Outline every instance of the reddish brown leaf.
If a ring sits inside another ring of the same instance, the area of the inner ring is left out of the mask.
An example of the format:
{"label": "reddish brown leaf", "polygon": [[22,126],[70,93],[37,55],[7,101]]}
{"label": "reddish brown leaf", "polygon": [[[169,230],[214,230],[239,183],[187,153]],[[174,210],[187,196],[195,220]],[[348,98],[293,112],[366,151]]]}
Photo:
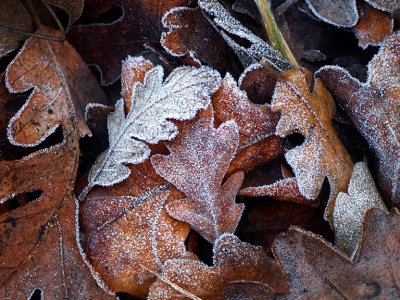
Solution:
{"label": "reddish brown leaf", "polygon": [[274,254],[291,280],[291,290],[289,294],[275,297],[285,299],[363,299],[367,298],[394,299],[399,297],[400,292],[399,287],[400,253],[398,249],[400,232],[400,218],[397,209],[389,215],[378,209],[372,209],[367,212],[364,222],[361,242],[357,258],[352,261],[334,247],[321,238],[298,228],[291,228],[286,235],[280,236],[274,243]]}
{"label": "reddish brown leaf", "polygon": [[[176,6],[184,6],[189,4],[190,0],[172,0],[168,1],[152,0],[107,0],[108,6],[115,5],[121,7],[123,14],[122,18],[110,24],[103,24],[81,25],[72,29],[68,35],[68,39],[79,51],[87,63],[97,65],[101,72],[101,84],[108,85],[116,81],[120,77],[121,62],[128,55],[135,55],[141,53],[146,49],[142,46],[146,43],[159,43],[162,30],[161,20],[164,13]],[[102,2],[102,9],[104,10],[105,4]]]}
{"label": "reddish brown leaf", "polygon": [[[76,51],[67,42],[63,43],[53,42],[41,39],[29,39],[12,63],[13,69],[9,66],[6,72],[6,83],[9,90],[16,92],[25,92],[33,87],[33,91],[26,103],[10,121],[8,133],[11,144],[23,146],[33,146],[39,144],[58,128],[66,114],[77,113],[77,127],[81,137],[91,133],[84,120],[84,114],[86,105],[92,102],[103,102],[106,98],[95,78],[90,70]],[[59,32],[44,28],[39,33],[56,36]],[[65,99],[69,99],[74,102],[75,111],[72,112]]]}
{"label": "reddish brown leaf", "polygon": [[158,174],[172,183],[180,190],[186,194],[187,198],[168,203],[167,209],[170,215],[175,218],[189,223],[193,229],[197,231],[208,241],[213,242],[224,233],[233,233],[237,226],[244,208],[244,204],[235,204],[235,196],[243,181],[243,172],[238,172],[229,177],[221,187],[222,182],[228,167],[235,154],[239,141],[239,131],[237,125],[233,121],[225,122],[218,129],[214,128],[214,119],[211,105],[207,110],[202,111],[193,122],[186,122],[178,137],[173,142],[166,144],[170,152],[169,156],[161,155],[153,155],[151,160]]}
{"label": "reddish brown leaf", "polygon": [[227,45],[221,36],[213,27],[203,15],[199,8],[176,7],[164,15],[162,22],[167,31],[162,33],[161,42],[162,45],[171,55],[180,57],[186,55],[197,58],[222,72],[227,70],[229,63],[228,57],[231,53]]}
{"label": "reddish brown leaf", "polygon": [[[179,259],[181,260],[170,260],[166,262],[161,277],[177,285],[181,288],[205,300],[210,299],[217,300],[224,299],[224,288],[231,282],[240,280],[249,281],[256,281],[264,284],[273,291],[279,293],[287,292],[289,288],[286,277],[283,275],[275,261],[265,255],[262,249],[240,241],[237,237],[231,234],[225,234],[215,241],[213,251],[214,255],[212,268],[198,261]],[[150,288],[148,299],[166,300],[169,299],[189,299],[159,278]]]}
{"label": "reddish brown leaf", "polygon": [[366,48],[370,45],[376,46],[381,44],[386,37],[390,35],[393,31],[393,20],[390,15],[390,14],[374,8],[366,3],[359,3],[359,10],[360,18],[357,24],[354,28],[359,44],[362,48]]}
{"label": "reddish brown leaf", "polygon": [[369,76],[367,83],[362,83],[352,76],[345,69],[334,67],[324,67],[317,74],[332,93],[338,104],[345,114],[354,124],[369,144],[375,155],[378,174],[377,179],[379,185],[382,190],[384,198],[395,204],[400,203],[400,106],[399,98],[400,92],[398,83],[399,71],[397,66],[400,61],[400,33],[396,32],[385,41],[379,52],[371,61],[368,66]]}

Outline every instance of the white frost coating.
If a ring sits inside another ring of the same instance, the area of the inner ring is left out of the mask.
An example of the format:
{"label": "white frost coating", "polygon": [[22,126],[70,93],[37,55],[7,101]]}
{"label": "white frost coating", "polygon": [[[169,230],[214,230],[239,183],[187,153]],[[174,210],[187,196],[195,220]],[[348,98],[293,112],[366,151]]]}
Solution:
{"label": "white frost coating", "polygon": [[85,121],[88,121],[89,115],[91,110],[95,108],[109,108],[111,107],[103,104],[97,103],[90,103],[85,107],[85,111],[84,116]]}
{"label": "white frost coating", "polygon": [[[80,236],[79,221],[79,202],[74,196],[75,208],[76,206],[75,213],[75,238],[79,252],[84,262],[89,269],[91,274],[98,285],[101,288],[108,294],[111,295],[115,295],[115,293],[110,290],[101,278],[99,274],[96,272],[94,268],[88,260],[86,255],[81,245],[79,237]],[[115,298],[119,300],[119,297]]]}
{"label": "white frost coating", "polygon": [[381,10],[389,12],[394,12],[395,10],[400,9],[400,1],[398,0],[364,0],[374,7]]}
{"label": "white frost coating", "polygon": [[[127,178],[130,174],[130,169],[123,164],[129,163],[134,164],[144,162],[150,156],[150,148],[143,142],[156,143],[162,140],[171,140],[177,135],[177,127],[166,119],[187,120],[193,118],[198,109],[207,107],[210,102],[210,95],[219,88],[221,80],[219,73],[207,67],[197,69],[190,67],[175,68],[163,84],[164,71],[160,65],[151,69],[146,75],[143,84],[139,83],[134,86],[132,98],[125,101],[131,101],[131,109],[125,118],[124,99],[117,101],[114,112],[108,115],[109,148],[98,157],[89,174],[89,188],[95,185],[110,186]],[[123,64],[131,63],[129,57]]]}
{"label": "white frost coating", "polygon": [[[305,0],[308,6],[314,14],[317,17],[324,22],[338,27],[352,27],[356,25],[358,21],[359,16],[356,4],[356,0]],[[327,13],[324,17],[323,13]],[[338,18],[343,18],[340,20],[336,19]]]}
{"label": "white frost coating", "polygon": [[[230,15],[228,11],[216,0],[199,0],[198,3],[201,9],[213,17],[211,23],[222,36],[228,44],[235,52],[244,65],[250,65],[257,62],[262,58],[263,58],[276,69],[280,71],[291,69],[290,65],[282,55],[276,50],[241,24],[240,22]],[[247,40],[251,45],[249,48],[245,48],[234,41],[227,33]]]}
{"label": "white frost coating", "polygon": [[357,251],[358,242],[360,238],[364,216],[367,210],[374,207],[387,211],[386,207],[378,192],[372,177],[365,163],[359,162],[354,165],[353,173],[349,184],[348,193],[339,193],[335,203],[333,215],[333,220],[335,232],[336,245],[350,257],[354,257]]}

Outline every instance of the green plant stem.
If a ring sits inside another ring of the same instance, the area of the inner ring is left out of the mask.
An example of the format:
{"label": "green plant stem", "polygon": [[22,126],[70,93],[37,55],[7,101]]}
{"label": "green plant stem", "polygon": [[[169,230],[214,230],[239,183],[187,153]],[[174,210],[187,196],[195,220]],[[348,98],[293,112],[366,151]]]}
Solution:
{"label": "green plant stem", "polygon": [[269,0],[254,0],[259,10],[262,17],[263,23],[272,47],[280,52],[287,60],[291,64],[293,68],[298,69],[299,66],[295,58],[278,27],[271,11],[269,3],[267,1]]}

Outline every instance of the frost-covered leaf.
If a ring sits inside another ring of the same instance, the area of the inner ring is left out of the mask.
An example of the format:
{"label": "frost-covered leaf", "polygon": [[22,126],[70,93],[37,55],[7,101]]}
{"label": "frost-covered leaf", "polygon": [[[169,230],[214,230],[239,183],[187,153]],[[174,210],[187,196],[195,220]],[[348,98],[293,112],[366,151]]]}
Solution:
{"label": "frost-covered leaf", "polygon": [[[8,129],[8,138],[12,144],[22,146],[34,146],[39,144],[57,129],[65,116],[73,113],[77,114],[77,125],[80,136],[91,134],[84,120],[84,114],[86,105],[92,102],[104,102],[106,97],[91,71],[79,55],[68,42],[60,43],[42,39],[30,38],[25,44],[11,64],[7,67],[6,76],[6,85],[11,92],[24,92],[34,88],[28,100],[10,121]],[[39,33],[56,37],[59,32],[51,29],[44,28]],[[69,105],[70,101],[74,105]]]}
{"label": "frost-covered leaf", "polygon": [[[193,118],[197,110],[206,107],[210,101],[210,96],[218,87],[220,83],[220,77],[217,72],[205,67],[197,69],[189,67],[176,68],[163,83],[164,72],[162,66],[157,66],[147,72],[143,82],[131,82],[131,78],[123,73],[122,90],[123,98],[117,102],[114,112],[108,116],[109,148],[98,157],[90,172],[88,189],[96,185],[105,186],[110,186],[126,179],[130,174],[130,169],[124,164],[134,164],[141,163],[149,157],[151,151],[145,142],[154,144],[162,140],[172,140],[178,132],[176,126],[166,119],[185,120]],[[129,72],[143,64],[144,58],[135,58],[129,57],[123,63],[123,72]],[[129,111],[125,114],[124,103],[128,103]]]}
{"label": "frost-covered leaf", "polygon": [[274,135],[276,125],[279,119],[279,114],[272,112],[271,108],[269,104],[254,104],[248,98],[246,92],[241,90],[232,76],[228,73],[222,82],[221,86],[213,95],[213,105],[215,112],[215,118],[222,123],[233,119],[239,127],[239,145],[238,150],[233,160],[230,165],[227,173],[231,174],[237,171],[248,171],[259,165],[264,164],[275,159],[283,154],[283,150],[282,139]]}
{"label": "frost-covered leaf", "polygon": [[400,202],[400,100],[400,89],[399,82],[400,74],[398,66],[400,59],[400,32],[396,32],[386,40],[378,53],[370,62],[368,66],[369,74],[367,82],[363,83],[350,75],[345,69],[329,66],[323,68],[318,71],[317,76],[322,79],[324,83],[333,95],[339,107],[354,124],[372,149],[376,158],[374,161],[377,166],[377,182],[384,198],[395,204]]}
{"label": "frost-covered leaf", "polygon": [[162,19],[163,26],[168,30],[163,32],[161,38],[161,44],[171,55],[179,57],[188,56],[197,58],[221,72],[225,72],[229,66],[231,51],[229,47],[221,36],[204,16],[199,8],[177,7],[167,12]]}
{"label": "frost-covered leaf", "polygon": [[333,223],[335,231],[335,244],[350,257],[357,251],[357,245],[360,237],[364,216],[367,210],[374,207],[379,208],[386,211],[386,207],[377,190],[375,184],[367,166],[363,162],[359,162],[354,165],[353,173],[349,185],[348,194],[340,192],[336,200],[333,215]]}
{"label": "frost-covered leaf", "polygon": [[80,215],[81,230],[84,235],[84,249],[90,262],[101,277],[114,292],[122,291],[137,297],[145,298],[151,283],[155,281],[155,277],[147,271],[142,266],[159,273],[163,264],[167,259],[178,258],[195,259],[194,255],[185,250],[185,240],[190,229],[187,224],[173,219],[169,216],[165,208],[166,204],[182,196],[183,195],[155,173],[149,160],[144,163],[130,166],[130,170],[134,174],[125,181],[112,187],[94,187],[82,204]]}
{"label": "frost-covered leaf", "polygon": [[[19,0],[2,0],[0,3],[0,25],[6,26],[24,31],[30,32],[32,29],[32,21],[30,16],[28,12],[20,2]],[[19,42],[25,39],[26,35],[19,34],[6,29],[0,27],[0,58],[10,52],[14,50],[19,46]]]}
{"label": "frost-covered leaf", "polygon": [[[224,299],[224,287],[231,282],[240,280],[261,282],[275,292],[281,293],[289,290],[287,279],[282,273],[274,260],[267,256],[260,247],[256,247],[240,241],[237,237],[231,234],[225,234],[215,241],[213,249],[214,254],[212,267],[208,266],[202,262],[182,259],[168,260],[165,264],[161,276],[177,285],[187,291],[204,300],[220,300]],[[163,300],[188,299],[180,293],[160,279],[158,279],[150,288],[148,299],[153,300]]]}
{"label": "frost-covered leaf", "polygon": [[68,34],[68,39],[79,51],[87,63],[96,65],[99,69],[101,74],[101,83],[104,85],[109,85],[113,83],[120,77],[121,71],[121,61],[125,59],[128,55],[140,55],[145,49],[144,45],[147,43],[159,43],[162,30],[161,20],[164,14],[171,9],[178,6],[185,6],[189,4],[190,0],[104,0],[100,1],[96,0],[86,0],[85,3],[90,10],[90,15],[98,16],[109,10],[114,6],[122,9],[122,16],[118,19],[105,24],[103,22],[86,25],[80,25],[73,28]]}
{"label": "frost-covered leaf", "polygon": [[336,248],[320,237],[296,227],[292,228],[284,235],[277,238],[274,243],[274,254],[291,281],[291,292],[284,295],[276,295],[275,299],[369,299],[373,298],[380,299],[398,299],[399,291],[400,265],[400,252],[398,247],[400,234],[400,216],[396,209],[390,215],[379,209],[373,208],[367,212],[364,221],[358,255],[352,261]]}
{"label": "frost-covered leaf", "polygon": [[398,9],[400,9],[400,1],[396,0],[364,0],[376,8],[384,11],[393,12]]}
{"label": "frost-covered leaf", "polygon": [[[273,67],[280,71],[291,69],[291,65],[286,60],[278,51],[274,49],[267,43],[253,33],[232,16],[218,0],[198,0],[199,6],[203,11],[209,15],[215,28],[218,30],[227,43],[235,52],[244,65],[247,66],[258,62],[263,58]],[[243,46],[236,41],[236,38],[245,40],[250,46],[246,45]]]}
{"label": "frost-covered leaf", "polygon": [[358,5],[359,9],[360,17],[359,21],[354,28],[355,33],[360,47],[365,48],[371,45],[376,46],[381,45],[385,38],[391,35],[393,31],[393,27],[394,23],[393,19],[390,14],[374,8],[366,3],[361,3]]}
{"label": "frost-covered leaf", "polygon": [[[75,200],[72,192],[79,161],[79,135],[74,104],[69,97],[59,97],[58,106],[65,108],[59,121],[62,128],[64,138],[62,142],[48,149],[37,151],[19,160],[0,161],[0,202],[1,206],[0,225],[1,248],[0,261],[0,299],[29,299],[35,290],[40,290],[43,299],[112,299],[97,284],[85,262],[77,243],[76,230],[77,223]],[[37,79],[35,67],[40,68],[41,59],[26,65],[22,62],[30,61],[33,55],[37,55],[35,49],[31,49],[33,43],[49,43],[30,39],[26,41],[25,49],[8,66],[8,76],[14,80],[9,80],[8,87],[15,93],[24,92],[27,86],[34,87],[28,103],[39,99],[45,103],[51,103],[50,95],[36,93],[49,88],[47,81]],[[52,56],[45,58],[49,67],[41,74],[46,76],[50,73],[52,82],[58,82],[58,88],[66,85],[64,75],[58,64],[58,56]],[[40,192],[33,199],[26,194],[33,191]],[[50,43],[47,49],[53,49]],[[22,76],[15,76],[15,74],[25,74]],[[67,93],[61,89],[60,93]]]}
{"label": "frost-covered leaf", "polygon": [[294,171],[300,191],[307,199],[315,199],[320,192],[325,177],[327,177],[330,185],[330,195],[326,210],[326,218],[331,221],[334,202],[338,193],[342,191],[346,191],[351,175],[353,164],[346,150],[340,141],[332,125],[331,121],[335,113],[335,105],[331,96],[320,80],[316,79],[312,86],[312,74],[306,69],[283,72],[282,79],[277,83],[272,103],[272,110],[281,112],[281,117],[277,126],[276,133],[281,136],[285,136],[295,133],[301,133],[305,138],[304,143],[288,151],[285,155],[287,161]]}
{"label": "frost-covered leaf", "polygon": [[306,2],[315,15],[319,18],[325,22],[338,26],[343,27],[352,27],[357,24],[358,18],[358,13],[356,4],[356,0],[306,0]]}
{"label": "frost-covered leaf", "polygon": [[233,233],[238,224],[245,205],[235,203],[235,197],[243,181],[243,172],[238,172],[229,177],[221,187],[221,185],[228,167],[236,152],[239,141],[239,131],[235,122],[231,121],[225,122],[218,129],[214,128],[214,120],[212,106],[200,113],[193,122],[186,122],[178,137],[172,142],[166,145],[171,153],[167,156],[163,155],[154,155],[151,159],[153,165],[158,173],[167,180],[172,183],[187,196],[187,198],[174,201],[167,205],[168,213],[173,217],[188,223],[208,241],[213,242],[224,233]]}

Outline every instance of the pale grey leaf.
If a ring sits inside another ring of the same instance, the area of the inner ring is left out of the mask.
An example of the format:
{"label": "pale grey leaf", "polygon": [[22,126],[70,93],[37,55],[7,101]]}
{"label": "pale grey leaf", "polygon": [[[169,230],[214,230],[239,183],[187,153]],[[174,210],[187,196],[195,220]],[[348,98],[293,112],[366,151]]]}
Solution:
{"label": "pale grey leaf", "polygon": [[359,162],[354,165],[352,176],[348,188],[348,193],[339,193],[335,203],[333,215],[333,221],[335,232],[336,245],[341,249],[349,256],[353,256],[356,251],[362,228],[362,223],[367,210],[374,207],[387,211],[386,207],[379,194],[367,166],[363,162]]}
{"label": "pale grey leaf", "polygon": [[376,8],[384,11],[393,12],[398,9],[400,9],[400,1],[398,0],[364,0]]}
{"label": "pale grey leaf", "polygon": [[[147,72],[143,83],[134,83],[131,99],[125,99],[131,102],[131,108],[126,117],[124,110],[125,104],[123,99],[118,101],[113,112],[108,116],[109,147],[97,160],[93,166],[89,176],[89,183],[85,193],[94,185],[109,186],[122,181],[130,175],[130,169],[123,164],[136,164],[145,161],[150,155],[150,150],[146,143],[156,143],[162,140],[171,140],[177,135],[178,131],[176,126],[167,119],[188,120],[194,117],[197,111],[209,105],[211,94],[218,89],[221,79],[219,73],[207,67],[203,67],[198,69],[190,67],[183,67],[173,70],[163,84],[164,72],[162,66],[156,66]],[[122,64],[129,64],[138,59],[129,57]]]}
{"label": "pale grey leaf", "polygon": [[[244,26],[232,16],[229,13],[222,4],[220,4],[218,0],[199,0],[198,3],[201,9],[210,16],[212,19],[211,23],[220,33],[225,40],[238,56],[242,63],[246,66],[259,62],[263,58],[271,65],[275,68],[280,71],[291,69],[291,66],[281,54],[280,52],[274,49],[267,43]],[[245,47],[239,44],[229,36],[233,36],[232,35],[248,41],[250,43],[250,47]]]}
{"label": "pale grey leaf", "polygon": [[323,21],[327,23],[341,27],[351,27],[355,26],[359,18],[356,4],[356,0],[306,0],[306,2],[315,15]]}

